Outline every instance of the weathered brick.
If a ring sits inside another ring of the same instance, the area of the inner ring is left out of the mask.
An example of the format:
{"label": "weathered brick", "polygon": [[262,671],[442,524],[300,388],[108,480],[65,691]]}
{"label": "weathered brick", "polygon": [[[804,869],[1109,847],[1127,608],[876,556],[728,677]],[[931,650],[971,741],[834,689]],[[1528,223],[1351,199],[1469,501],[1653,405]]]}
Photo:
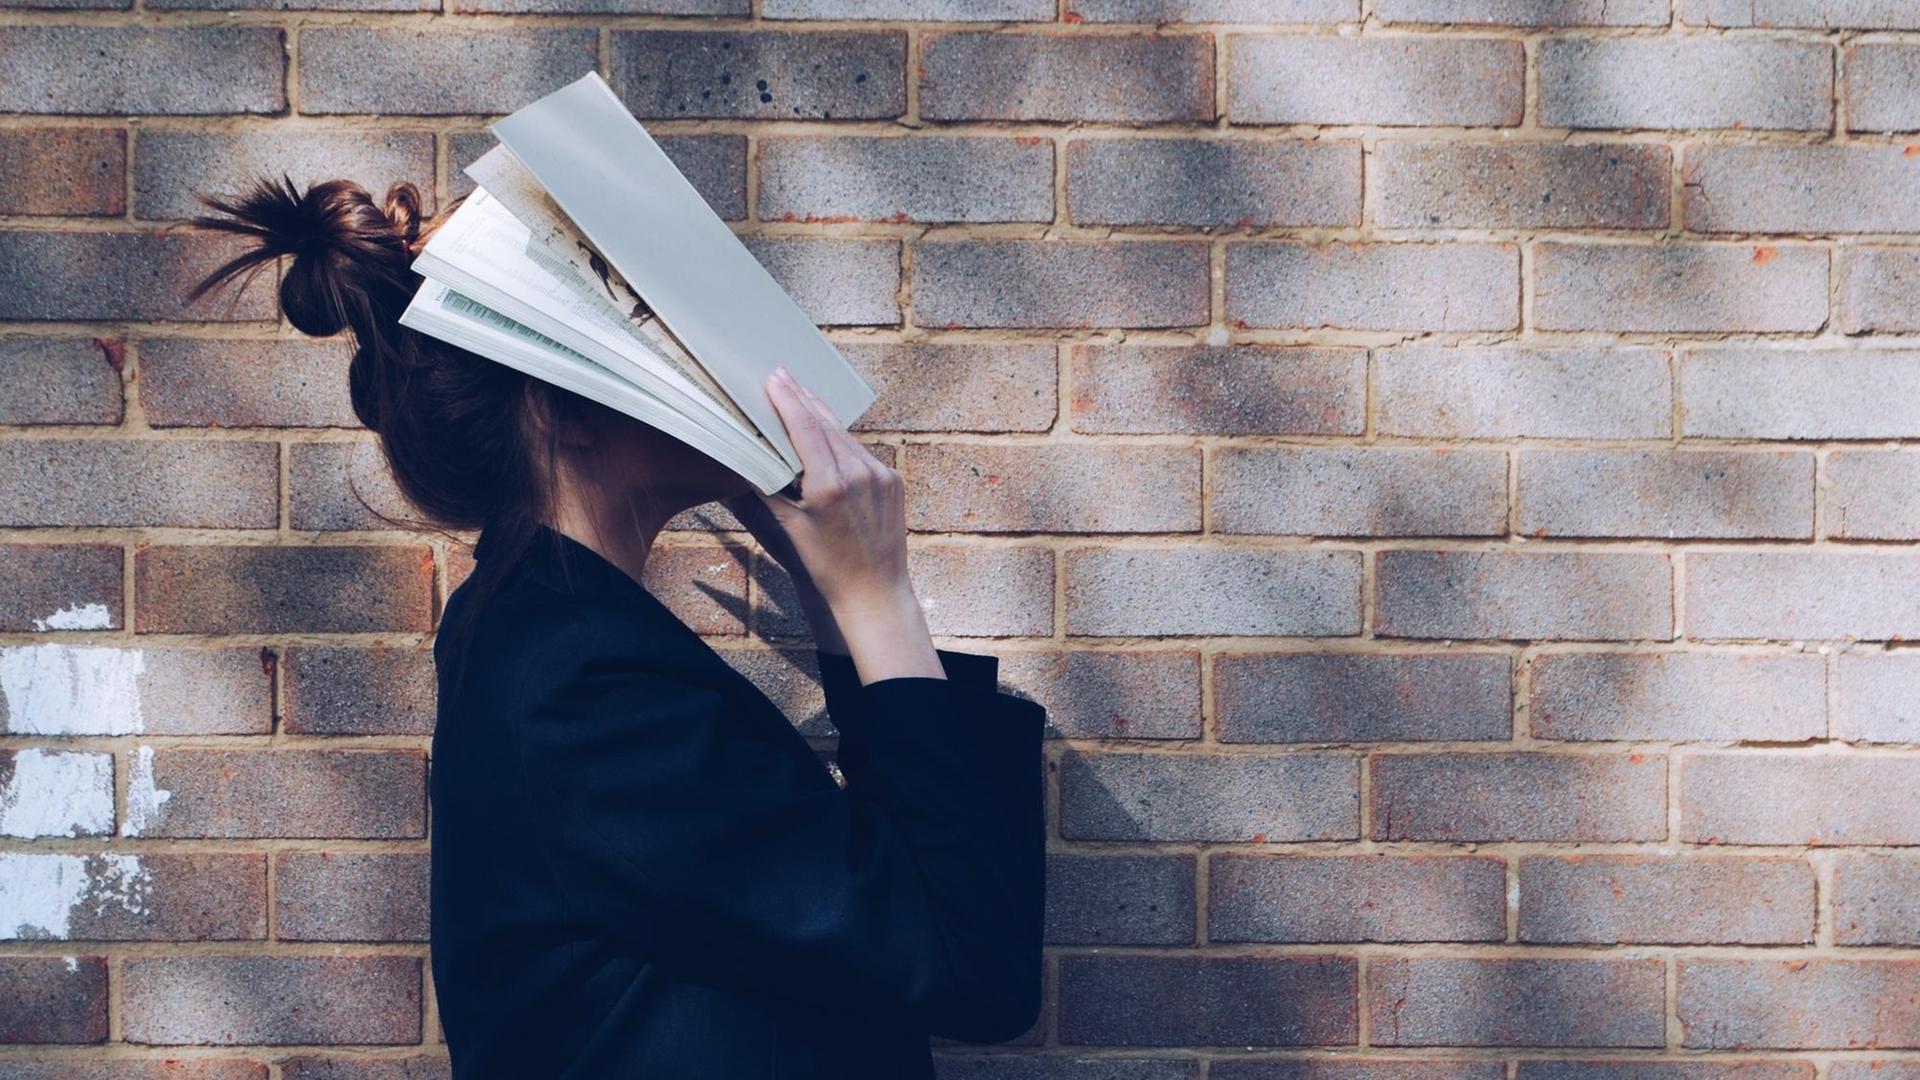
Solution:
{"label": "weathered brick", "polygon": [[898,241],[835,238],[754,236],[743,239],[748,250],[815,323],[835,325],[895,325],[901,321],[897,296],[901,279],[901,246]]}
{"label": "weathered brick", "polygon": [[1862,451],[1837,452],[1826,460],[1825,531],[1828,536],[1865,540],[1896,540],[1920,538],[1920,504],[1910,498],[1910,493],[1920,489],[1920,454],[1897,451]]}
{"label": "weathered brick", "polygon": [[279,939],[315,941],[426,941],[428,937],[428,859],[426,853],[294,852],[275,855],[274,874],[276,885],[275,934]]}
{"label": "weathered brick", "polygon": [[1598,439],[1665,438],[1672,432],[1672,383],[1666,356],[1660,350],[1622,346],[1599,349],[1538,349],[1407,346],[1379,350],[1376,354],[1378,424],[1381,434],[1449,438],[1565,438]]}
{"label": "weathered brick", "polygon": [[1059,853],[1047,857],[1046,941],[1053,944],[1082,945],[1192,945],[1195,940],[1195,864],[1193,856],[1082,855]]}
{"label": "weathered brick", "polygon": [[1226,318],[1239,327],[1344,328],[1366,330],[1490,331],[1516,328],[1520,318],[1520,250],[1512,244],[1348,243],[1313,244],[1248,241],[1226,246]]}
{"label": "weathered brick", "polygon": [[1920,231],[1920,159],[1897,146],[1827,144],[1783,146],[1701,146],[1688,151],[1682,171],[1686,227],[1699,232],[1840,233]]}
{"label": "weathered brick", "polygon": [[246,288],[232,286],[189,307],[184,297],[189,286],[243,249],[242,242],[208,233],[0,231],[0,320],[257,321],[276,317],[276,272],[269,268],[258,274]]}
{"label": "weathered brick", "polygon": [[1843,92],[1847,103],[1847,125],[1851,131],[1920,131],[1920,47],[1906,43],[1873,43],[1850,46],[1844,50]]}
{"label": "weathered brick", "polygon": [[1728,28],[1746,27],[1832,29],[1920,29],[1920,12],[1900,0],[1679,0],[1677,10],[1682,21],[1694,25]]}
{"label": "weathered brick", "polygon": [[77,1044],[105,1042],[108,1034],[108,970],[103,957],[0,956],[0,998],[10,1003],[8,1008],[0,1011],[0,1043]]}
{"label": "weathered brick", "polygon": [[957,343],[875,343],[839,342],[840,353],[875,387],[876,402],[854,425],[855,432],[879,431],[936,432],[969,432],[1046,431],[1057,416],[1057,349],[1045,344]]}
{"label": "weathered brick", "polygon": [[135,562],[136,633],[260,633],[428,630],[432,623],[433,552],[424,546],[157,546],[139,548]]}
{"label": "weathered brick", "polygon": [[1067,152],[1067,209],[1075,224],[1285,227],[1359,225],[1361,210],[1361,148],[1356,141],[1268,141],[1155,137],[1074,139]]}
{"label": "weathered brick", "polygon": [[[957,636],[1049,636],[1053,633],[1054,567],[1052,551],[1041,547],[914,545],[909,549],[909,569],[932,634]],[[766,579],[755,578],[755,628],[760,635],[801,636],[809,632],[785,574],[769,570]]]}
{"label": "weathered brick", "polygon": [[1132,636],[1210,635],[1341,636],[1360,632],[1360,554],[1347,551],[1186,548],[1079,548],[1065,556],[1067,628],[1069,634]]}
{"label": "weathered brick", "polygon": [[1837,552],[1715,552],[1688,555],[1685,634],[1698,639],[1809,638],[1880,640],[1911,638],[1920,632],[1920,555]]}
{"label": "weathered brick", "polygon": [[347,393],[347,371],[353,350],[342,339],[320,340],[291,338],[259,341],[174,339],[150,340],[140,342],[139,398],[148,423],[156,427],[195,426],[222,427],[359,427]]}
{"label": "weathered brick", "polygon": [[1388,637],[1534,640],[1546,639],[1591,640],[1667,639],[1672,633],[1672,565],[1665,554],[1635,553],[1389,550],[1377,555],[1377,632]]}
{"label": "weathered brick", "polygon": [[1377,144],[1371,163],[1377,194],[1376,223],[1385,227],[1658,229],[1668,226],[1670,153],[1665,146],[1632,144],[1404,142],[1389,140]]}
{"label": "weathered brick", "polygon": [[39,127],[0,131],[0,215],[31,215],[118,216],[126,211],[126,131],[117,128]]}
{"label": "weathered brick", "polygon": [[80,629],[117,629],[123,626],[122,581],[123,550],[117,545],[85,544],[0,544],[0,631]]}
{"label": "weathered brick", "polygon": [[0,852],[0,880],[19,887],[14,897],[0,892],[0,940],[145,941],[258,940],[267,937],[266,859],[260,854],[210,854],[140,853],[79,854]]}
{"label": "weathered brick", "polygon": [[[452,1080],[450,1060],[443,1056],[428,1056],[397,1058],[330,1057],[304,1055],[284,1059],[279,1063],[283,1080]],[[445,1042],[436,1032],[435,1042]]]}
{"label": "weathered brick", "polygon": [[1214,691],[1221,741],[1259,743],[1506,740],[1512,733],[1511,660],[1501,653],[1423,653],[1377,654],[1223,653],[1214,660]]}
{"label": "weathered brick", "polygon": [[302,185],[343,177],[359,183],[379,200],[394,182],[410,181],[418,185],[431,211],[434,186],[434,135],[427,131],[320,131],[276,127],[208,132],[155,130],[141,132],[136,149],[134,177],[134,210],[137,217],[152,219],[185,219],[210,211],[194,197],[196,193],[237,194],[259,176],[278,178],[283,172]]}
{"label": "weathered brick", "polygon": [[421,958],[408,956],[131,956],[122,963],[122,1031],[128,1042],[162,1045],[210,1044],[417,1044],[421,1034]]}
{"label": "weathered brick", "polygon": [[812,221],[968,222],[1049,221],[1053,219],[1053,143],[1036,138],[968,137],[774,137],[759,140],[759,214],[764,220]]}
{"label": "weathered brick", "polygon": [[1372,1044],[1382,1046],[1563,1046],[1658,1047],[1664,1045],[1665,964],[1661,959],[1491,958],[1377,958],[1370,966],[1367,990]]}
{"label": "weathered brick", "polygon": [[1065,1045],[1179,1046],[1186,1045],[1278,1046],[1293,1045],[1353,1045],[1357,1039],[1357,963],[1348,957],[1195,957],[1171,955],[1095,955],[1070,955],[1060,959],[1058,1038]]}
{"label": "weathered brick", "polygon": [[1278,347],[1253,345],[1224,347],[1076,345],[1070,350],[1072,428],[1080,432],[1138,434],[1360,434],[1365,427],[1366,357],[1359,349]]}
{"label": "weathered brick", "polygon": [[905,114],[906,35],[901,32],[692,31],[619,30],[612,33],[609,81],[626,105],[641,119],[709,117],[771,119],[891,119]]}
{"label": "weathered brick", "polygon": [[[906,525],[910,530],[934,532],[1199,532],[1201,527],[1201,451],[1195,447],[1051,445],[916,444],[908,446],[904,461],[910,485]],[[5,479],[4,458],[0,456],[0,481]]]}
{"label": "weathered brick", "polygon": [[1834,315],[1839,329],[1848,334],[1885,333],[1906,333],[1920,331],[1920,248],[1867,247],[1847,245],[1836,250],[1839,284]]}
{"label": "weathered brick", "polygon": [[1677,964],[1677,1011],[1684,1047],[1700,1049],[1920,1047],[1920,960],[1850,960],[1803,958],[1782,960],[1681,958]]}
{"label": "weathered brick", "polygon": [[[747,139],[743,136],[728,134],[653,134],[655,141],[716,213],[726,221],[743,220],[746,216]],[[450,155],[449,186],[451,197],[468,195],[475,186],[463,169],[498,143],[488,131],[452,133],[448,138]]]}
{"label": "weathered brick", "polygon": [[1214,120],[1214,41],[1209,35],[987,33],[985,32],[930,33],[921,38],[920,115],[933,120],[1008,120],[1134,123]]}
{"label": "weathered brick", "polygon": [[1860,742],[1920,742],[1920,655],[1905,653],[1848,653],[1839,655],[1836,679],[1838,690],[1832,733],[1839,739]]}
{"label": "weathered brick", "polygon": [[1841,1059],[1833,1062],[1829,1071],[1834,1080],[1912,1080],[1915,1075],[1920,1074],[1920,1064],[1910,1060],[1879,1060]]}
{"label": "weathered brick", "polygon": [[1734,751],[1696,754],[1682,760],[1679,797],[1680,813],[1679,838],[1688,842],[1772,845],[1909,845],[1920,843],[1920,803],[1911,798],[1917,769],[1912,758],[1867,757],[1786,751]]}
{"label": "weathered brick", "polygon": [[1812,866],[1800,859],[1593,855],[1524,857],[1519,864],[1519,940],[1530,943],[1811,944],[1815,931],[1815,881]]}
{"label": "weathered brick", "polygon": [[451,10],[463,12],[493,12],[551,14],[657,15],[696,15],[745,17],[751,13],[750,0],[456,0]]}
{"label": "weathered brick", "polygon": [[1810,1061],[1772,1061],[1745,1059],[1707,1059],[1657,1060],[1638,1058],[1612,1061],[1529,1058],[1518,1062],[1518,1080],[1814,1080],[1814,1064]]}
{"label": "weathered brick", "polygon": [[1537,56],[1541,123],[1544,127],[1650,129],[1739,128],[1825,131],[1832,123],[1832,51],[1825,43],[1766,38],[1687,36],[1648,38],[1550,38],[1542,42]]}
{"label": "weathered brick", "polygon": [[0,112],[123,116],[145,114],[197,115],[280,112],[285,109],[285,33],[278,28],[229,26],[171,27],[108,26],[96,24],[11,26],[0,28]]}
{"label": "weathered brick", "polygon": [[742,548],[708,544],[656,546],[650,556],[641,582],[683,621],[700,634],[743,634],[747,626],[743,617],[747,582],[747,552]]}
{"label": "weathered brick", "polygon": [[278,447],[265,442],[154,440],[36,439],[0,443],[0,488],[15,493],[0,509],[0,526],[169,526],[272,529],[278,523]]}
{"label": "weathered brick", "polygon": [[281,669],[285,698],[284,729],[291,733],[328,735],[431,734],[434,728],[436,685],[432,654],[426,649],[380,646],[370,648],[299,645],[286,648]]}
{"label": "weathered brick", "polygon": [[764,0],[763,16],[770,19],[859,19],[949,21],[1053,21],[1056,6],[1049,0]]}
{"label": "weathered brick", "polygon": [[138,733],[174,735],[268,734],[273,726],[273,665],[271,655],[254,648],[157,648],[51,643],[0,648],[0,732],[16,734],[75,735],[120,735]]}
{"label": "weathered brick", "polygon": [[1093,23],[1138,23],[1213,22],[1291,24],[1353,22],[1359,20],[1359,0],[1067,0],[1066,20]]}
{"label": "weathered brick", "polygon": [[399,529],[421,520],[420,513],[409,505],[399,491],[376,442],[294,443],[289,449],[289,525],[298,530],[374,530]]}
{"label": "weathered brick", "polygon": [[1636,652],[1556,653],[1538,655],[1531,663],[1530,727],[1535,738],[1577,740],[1758,740],[1788,742],[1825,735],[1825,662],[1813,654]]}
{"label": "weathered brick", "polygon": [[1741,244],[1585,244],[1549,242],[1536,247],[1534,315],[1540,329],[1666,332],[1781,332],[1817,330],[1827,319],[1828,254],[1824,248],[1809,246],[1770,247]]}
{"label": "weathered brick", "polygon": [[407,838],[424,836],[425,758],[419,750],[358,750],[143,748],[130,787],[129,804],[144,800],[152,805],[144,814],[132,814],[124,835],[229,838]]}
{"label": "weathered brick", "polygon": [[1370,942],[1502,941],[1506,932],[1506,862],[1501,858],[1363,855],[1311,857],[1219,853],[1209,859],[1208,941],[1213,942]]}
{"label": "weathered brick", "polygon": [[1519,531],[1528,536],[1699,538],[1808,538],[1812,537],[1815,459],[1810,453],[1768,452],[1567,450],[1563,451],[1523,451],[1518,455]]}
{"label": "weathered brick", "polygon": [[[926,327],[1164,327],[1202,325],[1210,318],[1210,277],[1208,244],[1198,240],[956,240],[920,242],[916,244],[912,285],[915,322]],[[1102,288],[1089,290],[1088,283],[1098,281]]]}
{"label": "weathered brick", "polygon": [[1209,526],[1218,532],[1323,536],[1441,536],[1504,535],[1507,515],[1507,458],[1503,451],[1408,448],[1222,447],[1214,451],[1210,467],[1212,491]]}
{"label": "weathered brick", "polygon": [[1376,0],[1375,15],[1385,22],[1556,27],[1585,26],[1662,26],[1669,20],[1669,4],[1663,0],[1487,0]]}
{"label": "weathered brick", "polygon": [[1382,754],[1372,758],[1372,837],[1378,841],[1423,840],[1458,842],[1538,841],[1599,842],[1654,840],[1666,838],[1666,759],[1658,755],[1512,753]]}
{"label": "weathered brick", "polygon": [[0,837],[31,839],[46,837],[110,835],[115,817],[113,760],[111,754],[57,751],[28,747],[15,750],[0,749]]}
{"label": "weathered brick", "polygon": [[934,1064],[937,1080],[1199,1080],[1199,1060],[1179,1060],[1074,1056],[1054,1057],[1025,1052],[1017,1055],[971,1053],[942,1055],[936,1038]]}
{"label": "weathered brick", "polygon": [[77,1059],[68,1054],[56,1058],[36,1059],[6,1059],[4,1076],[9,1080],[269,1080],[268,1065],[263,1061],[235,1058],[168,1058],[143,1060],[122,1058]]}
{"label": "weathered brick", "polygon": [[1266,1059],[1237,1058],[1216,1060],[1209,1066],[1209,1080],[1504,1080],[1504,1063],[1490,1059],[1417,1060],[1404,1058],[1365,1058],[1344,1055],[1306,1058]]}
{"label": "weathered brick", "polygon": [[838,734],[826,711],[817,664],[811,644],[797,646],[770,648],[748,645],[719,645],[716,650],[728,664],[752,682],[806,735],[828,737]]}
{"label": "weathered brick", "polygon": [[1470,38],[1367,38],[1340,36],[1275,36],[1236,34],[1227,36],[1227,113],[1239,124],[1321,124],[1514,126],[1522,121],[1525,55],[1520,42]]}
{"label": "weathered brick", "polygon": [[1047,704],[1049,730],[1054,736],[1070,738],[1195,739],[1201,735],[1201,673],[1198,653],[1190,651],[1150,650],[1075,650],[1000,652],[1001,682]]}
{"label": "weathered brick", "polygon": [[119,424],[123,416],[123,393],[120,371],[124,344],[115,339],[0,338],[0,424]]}
{"label": "weathered brick", "polygon": [[1900,438],[1920,433],[1920,351],[1790,351],[1748,347],[1689,351],[1681,355],[1679,379],[1683,401],[1682,425],[1684,435],[1715,438],[1814,439]]}
{"label": "weathered brick", "polygon": [[[368,113],[430,115],[509,112],[569,82],[596,66],[597,34],[591,29],[533,29],[515,26],[468,31],[439,28],[429,35],[412,28],[313,26],[300,31],[299,108],[305,114]],[[407,71],[407,79],[394,80],[394,71]],[[488,78],[474,78],[476,69],[489,72]]]}
{"label": "weathered brick", "polygon": [[1060,828],[1062,837],[1073,840],[1275,842],[1355,839],[1359,832],[1359,760],[1348,754],[1296,754],[1277,755],[1105,752],[1069,752],[1060,760]]}
{"label": "weathered brick", "polygon": [[1920,860],[1908,853],[1894,854],[1840,853],[1834,860],[1832,905],[1835,943],[1842,945],[1920,945]]}

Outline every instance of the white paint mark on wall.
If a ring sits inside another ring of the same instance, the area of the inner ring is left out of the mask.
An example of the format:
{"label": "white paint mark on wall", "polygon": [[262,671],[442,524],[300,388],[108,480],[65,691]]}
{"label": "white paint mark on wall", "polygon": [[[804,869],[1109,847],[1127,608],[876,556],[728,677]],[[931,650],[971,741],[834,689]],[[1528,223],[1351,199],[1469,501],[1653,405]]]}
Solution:
{"label": "white paint mark on wall", "polygon": [[114,818],[113,764],[110,754],[56,751],[27,748],[14,753],[12,774],[0,789],[0,835],[25,838],[111,834]]}
{"label": "white paint mark on wall", "polygon": [[153,749],[149,746],[139,746],[129,775],[127,817],[122,829],[122,835],[131,837],[140,835],[142,831],[160,820],[162,808],[172,794],[171,790],[157,788],[154,782],[152,765]]}
{"label": "white paint mark on wall", "polygon": [[34,620],[34,627],[36,631],[110,629],[112,624],[112,614],[105,603],[89,603],[62,608],[47,618]]}
{"label": "white paint mark on wall", "polygon": [[68,972],[77,972],[79,968],[77,957],[70,955],[63,957]]}
{"label": "white paint mark on wall", "polygon": [[107,647],[47,644],[0,649],[0,731],[15,734],[71,735],[115,735],[137,733],[144,729],[139,684],[145,665],[144,650]]}
{"label": "white paint mark on wall", "polygon": [[114,907],[136,916],[144,914],[151,891],[151,871],[142,868],[137,856],[119,853],[77,854],[11,852],[0,854],[0,939],[29,940],[65,940],[73,935],[73,916],[89,909],[98,918]]}

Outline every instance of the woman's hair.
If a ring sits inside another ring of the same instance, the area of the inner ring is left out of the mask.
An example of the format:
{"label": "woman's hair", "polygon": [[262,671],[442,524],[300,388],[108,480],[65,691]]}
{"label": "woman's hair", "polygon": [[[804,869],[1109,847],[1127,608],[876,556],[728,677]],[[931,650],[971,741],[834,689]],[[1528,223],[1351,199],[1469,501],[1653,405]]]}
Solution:
{"label": "woman's hair", "polygon": [[559,429],[577,416],[583,400],[505,366],[402,326],[398,321],[422,280],[409,269],[415,254],[444,216],[423,220],[420,190],[412,183],[394,183],[380,203],[360,184],[341,179],[312,184],[303,194],[285,173],[279,179],[259,178],[237,195],[199,195],[200,201],[218,213],[192,219],[200,227],[251,239],[254,243],[196,284],[188,296],[192,302],[243,274],[250,277],[284,255],[290,257],[279,286],[280,308],[294,328],[319,339],[346,332],[354,348],[348,376],[352,407],[362,423],[376,433],[393,478],[408,502],[437,529],[486,529],[501,552],[473,572],[474,607],[496,585],[498,573],[524,550],[551,509],[560,450]]}

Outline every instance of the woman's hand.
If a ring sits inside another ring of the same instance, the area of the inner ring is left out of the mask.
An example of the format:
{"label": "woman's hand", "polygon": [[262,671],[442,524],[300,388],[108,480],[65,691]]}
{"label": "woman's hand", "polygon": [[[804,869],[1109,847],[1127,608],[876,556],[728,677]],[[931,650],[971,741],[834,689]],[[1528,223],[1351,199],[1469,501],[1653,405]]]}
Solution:
{"label": "woman's hand", "polygon": [[[864,682],[901,675],[945,676],[908,574],[904,484],[898,472],[878,460],[842,428],[825,403],[780,367],[766,382],[767,391],[802,462],[801,496],[749,494],[772,518],[777,530],[755,523],[755,513],[736,514],[799,582],[803,575],[842,636]],[[763,531],[785,550],[774,550]]]}

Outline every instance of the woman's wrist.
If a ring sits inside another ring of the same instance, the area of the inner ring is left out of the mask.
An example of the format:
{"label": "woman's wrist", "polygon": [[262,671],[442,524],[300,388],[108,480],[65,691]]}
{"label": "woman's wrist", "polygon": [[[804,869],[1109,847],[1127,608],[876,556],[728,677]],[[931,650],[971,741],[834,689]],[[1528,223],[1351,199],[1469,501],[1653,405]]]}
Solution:
{"label": "woman's wrist", "polygon": [[903,581],[896,585],[836,599],[830,604],[832,618],[853,659],[863,684],[894,677],[909,676],[945,678],[945,670],[939,659],[923,611],[909,581]]}

